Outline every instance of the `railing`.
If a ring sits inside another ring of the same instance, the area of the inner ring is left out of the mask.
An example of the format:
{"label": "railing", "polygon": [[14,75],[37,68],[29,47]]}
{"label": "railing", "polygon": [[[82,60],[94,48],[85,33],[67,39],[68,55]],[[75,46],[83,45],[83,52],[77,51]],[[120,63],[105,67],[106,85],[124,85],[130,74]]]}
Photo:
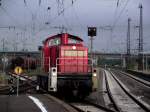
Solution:
{"label": "railing", "polygon": [[90,73],[92,72],[93,64],[92,60],[88,58],[57,58],[56,61],[57,72],[60,73]]}

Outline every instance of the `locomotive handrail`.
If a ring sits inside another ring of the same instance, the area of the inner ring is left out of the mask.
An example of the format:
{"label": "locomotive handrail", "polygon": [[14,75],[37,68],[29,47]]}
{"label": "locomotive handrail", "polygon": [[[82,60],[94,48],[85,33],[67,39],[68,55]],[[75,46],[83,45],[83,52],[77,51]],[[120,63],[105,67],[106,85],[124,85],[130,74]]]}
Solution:
{"label": "locomotive handrail", "polygon": [[[56,61],[56,65],[60,65],[57,63],[59,59],[73,59],[74,61],[74,58],[61,58],[57,58]],[[88,58],[75,58],[76,59],[81,59],[90,60],[91,61],[91,65],[93,65],[93,60]]]}
{"label": "locomotive handrail", "polygon": [[[90,69],[90,74],[92,72],[93,68],[93,60],[88,58],[75,58],[77,61],[77,66],[81,66],[86,67],[87,65],[87,73]],[[59,64],[58,61],[59,60],[71,60],[69,59],[74,60],[74,58],[57,58],[56,61],[56,68],[58,65],[72,66],[73,66],[75,65],[71,63],[67,64],[66,63],[64,64]],[[87,63],[86,63],[83,61],[84,62],[79,64],[79,61],[77,60],[87,60]],[[89,61],[91,61],[90,65],[89,62]],[[89,67],[90,67],[90,68],[89,69]]]}
{"label": "locomotive handrail", "polygon": [[[79,68],[82,72],[84,72],[88,71],[86,72],[91,73],[93,69],[93,60],[89,58],[57,58],[56,61],[56,65],[54,65],[58,68],[60,67],[58,66],[63,66],[64,68],[71,67],[75,66],[75,69],[77,69],[77,73]],[[45,66],[49,66],[47,69],[49,73],[50,71],[50,60],[51,62],[50,57],[45,57],[44,59],[47,63],[44,64],[44,66],[47,65]],[[76,60],[75,63],[66,63],[67,61],[65,60]],[[58,61],[60,60],[64,60],[62,63]],[[83,67],[83,69],[82,70],[78,67]],[[58,73],[60,69],[57,69]],[[82,60],[84,61],[79,61]],[[86,63],[85,61],[86,59]]]}

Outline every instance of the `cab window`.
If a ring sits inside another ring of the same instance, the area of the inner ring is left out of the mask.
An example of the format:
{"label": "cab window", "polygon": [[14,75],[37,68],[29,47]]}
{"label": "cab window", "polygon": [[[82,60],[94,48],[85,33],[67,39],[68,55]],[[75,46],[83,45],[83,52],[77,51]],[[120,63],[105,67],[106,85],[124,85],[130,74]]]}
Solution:
{"label": "cab window", "polygon": [[68,43],[70,44],[74,44],[82,42],[80,41],[75,39],[69,38],[68,37]]}
{"label": "cab window", "polygon": [[60,38],[57,38],[49,40],[48,45],[50,46],[59,45],[60,43]]}

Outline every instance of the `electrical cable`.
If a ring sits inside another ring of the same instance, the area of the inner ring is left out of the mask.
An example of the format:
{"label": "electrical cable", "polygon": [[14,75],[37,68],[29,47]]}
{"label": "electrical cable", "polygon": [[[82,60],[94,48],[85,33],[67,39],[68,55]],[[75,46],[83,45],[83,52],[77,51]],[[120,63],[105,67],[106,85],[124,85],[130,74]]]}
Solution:
{"label": "electrical cable", "polygon": [[[6,11],[4,7],[1,6],[0,8],[4,11],[2,12],[5,12],[11,21],[12,20],[14,22],[16,23],[14,24],[19,24],[17,25],[22,26],[15,18]],[[19,27],[23,30],[25,29],[23,28]],[[18,27],[14,26],[16,27],[14,28],[20,28]]]}

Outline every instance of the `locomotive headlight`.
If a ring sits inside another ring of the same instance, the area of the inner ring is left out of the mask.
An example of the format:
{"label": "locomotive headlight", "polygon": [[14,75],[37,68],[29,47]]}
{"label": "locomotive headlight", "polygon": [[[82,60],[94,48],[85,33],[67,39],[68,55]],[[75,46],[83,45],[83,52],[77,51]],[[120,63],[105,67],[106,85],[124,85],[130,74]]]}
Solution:
{"label": "locomotive headlight", "polygon": [[73,46],[72,49],[75,50],[76,48],[76,46]]}
{"label": "locomotive headlight", "polygon": [[98,75],[95,73],[93,73],[93,76],[96,77]]}
{"label": "locomotive headlight", "polygon": [[97,75],[96,69],[94,69],[93,72],[93,76],[96,77]]}

